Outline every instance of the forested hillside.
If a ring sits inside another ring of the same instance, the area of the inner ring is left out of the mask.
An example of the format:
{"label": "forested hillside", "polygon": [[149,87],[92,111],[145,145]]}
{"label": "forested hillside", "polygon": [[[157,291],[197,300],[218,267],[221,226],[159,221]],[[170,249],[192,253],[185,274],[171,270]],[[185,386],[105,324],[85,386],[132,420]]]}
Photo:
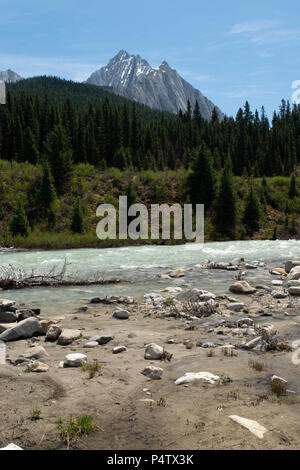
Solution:
{"label": "forested hillside", "polygon": [[300,160],[300,105],[292,107],[284,100],[270,122],[263,110],[252,112],[248,103],[237,112],[236,118],[226,118],[219,123],[216,112],[212,112],[212,120],[208,122],[201,117],[197,103],[193,110],[188,104],[187,112],[174,115],[150,109],[98,87],[47,77],[39,77],[8,85],[7,105],[0,107],[0,126],[1,192],[0,211],[1,243],[50,247],[48,241],[57,237],[52,247],[58,247],[69,233],[69,246],[98,244],[95,234],[95,213],[97,205],[127,192],[135,200],[149,204],[153,202],[165,203],[178,202],[206,203],[206,239],[215,239],[295,237],[299,235],[300,192],[298,172]]}

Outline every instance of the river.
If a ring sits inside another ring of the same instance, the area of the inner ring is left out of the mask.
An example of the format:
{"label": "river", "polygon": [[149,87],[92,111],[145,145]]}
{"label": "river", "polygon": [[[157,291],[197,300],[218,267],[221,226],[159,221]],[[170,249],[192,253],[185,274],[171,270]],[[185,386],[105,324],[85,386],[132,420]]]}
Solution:
{"label": "river", "polygon": [[[260,260],[280,264],[284,261],[295,256],[300,256],[300,241],[292,240],[286,241],[279,240],[275,241],[248,241],[218,242],[202,244],[189,244],[174,246],[146,246],[103,249],[82,249],[51,251],[40,251],[9,253],[0,253],[0,267],[11,265],[28,269],[33,268],[38,271],[47,271],[56,264],[60,268],[66,258],[68,265],[67,273],[84,278],[91,278],[98,273],[105,278],[114,277],[119,277],[130,282],[114,285],[85,287],[51,288],[47,289],[43,288],[29,289],[2,292],[2,297],[41,307],[49,311],[63,310],[66,306],[79,305],[84,301],[88,302],[92,297],[115,294],[133,295],[139,297],[145,293],[171,286],[194,287],[208,289],[217,294],[224,293],[234,278],[234,272],[201,270],[197,266],[206,260],[217,261],[230,261],[234,259],[243,257],[248,261]],[[166,273],[173,267],[181,267],[189,269],[184,278],[172,280],[160,280],[157,274]],[[255,282],[263,282],[267,279],[266,272],[262,267],[257,270],[249,272],[247,280]]]}

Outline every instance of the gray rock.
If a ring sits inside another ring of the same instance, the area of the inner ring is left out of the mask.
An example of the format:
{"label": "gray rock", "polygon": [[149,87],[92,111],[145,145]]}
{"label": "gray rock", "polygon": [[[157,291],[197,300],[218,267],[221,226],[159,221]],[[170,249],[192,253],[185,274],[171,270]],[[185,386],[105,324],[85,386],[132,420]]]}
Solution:
{"label": "gray rock", "polygon": [[58,339],[58,344],[63,345],[67,345],[71,344],[74,340],[79,339],[81,335],[81,331],[80,330],[72,329],[63,329]]}
{"label": "gray rock", "polygon": [[113,315],[114,318],[122,320],[129,319],[130,313],[126,310],[116,310]]}
{"label": "gray rock", "polygon": [[0,311],[0,323],[11,323],[16,322],[18,318],[18,314],[16,312],[4,311]]}
{"label": "gray rock", "polygon": [[49,341],[56,341],[59,337],[62,331],[62,330],[59,326],[55,325],[50,325],[46,333],[46,340]]}
{"label": "gray rock", "polygon": [[151,343],[146,346],[145,355],[145,359],[150,360],[157,360],[161,359],[162,355],[163,355],[164,349],[160,346],[154,343]]}
{"label": "gray rock", "polygon": [[49,355],[45,349],[41,346],[35,346],[26,351],[22,356],[23,357],[30,360],[37,360],[46,357],[50,356]]}
{"label": "gray rock", "polygon": [[299,287],[295,286],[297,287],[291,287],[288,289],[290,294],[296,296],[300,296],[300,285]]}
{"label": "gray rock", "polygon": [[210,342],[198,342],[196,346],[201,348],[208,349],[212,348],[216,348],[218,346],[214,343]]}
{"label": "gray rock", "polygon": [[41,329],[40,322],[35,318],[29,318],[20,322],[15,326],[7,330],[0,334],[0,340],[7,342],[10,341],[14,341],[19,339],[23,339],[30,338],[36,334],[41,334]]}
{"label": "gray rock", "polygon": [[283,291],[279,291],[275,290],[271,292],[272,297],[278,299],[282,299],[288,297],[288,293],[287,293]]}
{"label": "gray rock", "polygon": [[250,327],[253,326],[254,322],[251,318],[243,318],[239,320],[238,319],[236,323],[238,327],[242,327],[245,326],[245,325]]}
{"label": "gray rock", "polygon": [[285,263],[285,270],[287,273],[291,273],[290,272],[294,267],[299,266],[300,266],[300,259],[298,260],[290,260]]}
{"label": "gray rock", "polygon": [[299,280],[300,278],[300,265],[293,267],[290,272],[288,276],[288,280]]}
{"label": "gray rock", "polygon": [[230,303],[228,304],[227,305],[227,309],[228,309],[235,312],[239,312],[243,309],[245,305],[242,303]]}
{"label": "gray rock", "polygon": [[163,374],[163,369],[152,365],[147,367],[140,373],[153,380],[160,380]]}

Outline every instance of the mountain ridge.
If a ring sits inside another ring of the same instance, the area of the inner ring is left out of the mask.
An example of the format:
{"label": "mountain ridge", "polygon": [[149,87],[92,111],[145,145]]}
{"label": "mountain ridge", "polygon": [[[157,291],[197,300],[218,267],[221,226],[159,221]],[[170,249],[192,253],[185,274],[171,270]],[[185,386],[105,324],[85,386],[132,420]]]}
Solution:
{"label": "mountain ridge", "polygon": [[207,120],[211,120],[213,109],[216,108],[219,119],[223,119],[224,115],[218,107],[216,106],[198,90],[180,76],[176,70],[171,68],[165,60],[156,68],[152,68],[147,61],[139,55],[131,55],[123,49],[116,56],[111,59],[107,65],[94,72],[84,83],[100,86],[107,86],[111,87],[115,93],[129,98],[153,108],[174,113],[180,112],[178,110],[186,111],[188,99],[193,108],[198,101],[201,115]]}

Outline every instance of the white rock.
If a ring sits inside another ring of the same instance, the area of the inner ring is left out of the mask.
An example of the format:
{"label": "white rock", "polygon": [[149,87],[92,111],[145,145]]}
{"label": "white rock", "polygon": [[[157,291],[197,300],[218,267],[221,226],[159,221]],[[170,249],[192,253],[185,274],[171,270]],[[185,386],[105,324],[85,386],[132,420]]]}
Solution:
{"label": "white rock", "polygon": [[272,297],[276,299],[282,299],[288,297],[288,293],[287,293],[283,291],[282,291],[275,290],[271,292]]}
{"label": "white rock", "polygon": [[260,439],[263,439],[264,435],[267,431],[267,429],[255,421],[240,417],[235,415],[230,415],[229,418],[242,426],[247,429],[257,437]]}
{"label": "white rock", "polygon": [[294,267],[299,266],[300,266],[300,260],[290,260],[285,263],[285,270],[288,274]]}
{"label": "white rock", "polygon": [[72,353],[67,355],[66,355],[65,359],[64,364],[66,367],[79,367],[83,364],[87,362],[87,356],[83,354],[79,353]]}
{"label": "white rock", "polygon": [[288,382],[284,379],[278,376],[274,375],[273,375],[271,379],[272,382],[279,382],[283,384],[287,384]]}
{"label": "white rock", "polygon": [[91,341],[87,342],[84,346],[84,347],[89,348],[94,348],[99,346],[99,343],[96,341]]}
{"label": "white rock", "polygon": [[153,404],[156,402],[152,399],[141,399],[138,401],[151,404]]}
{"label": "white rock", "polygon": [[163,369],[158,367],[152,366],[153,365],[146,367],[141,373],[147,377],[148,377],[153,380],[160,380],[163,374]]}
{"label": "white rock", "polygon": [[62,331],[62,330],[59,326],[55,325],[52,325],[47,329],[46,334],[46,340],[51,341],[56,341],[60,335]]}
{"label": "white rock", "polygon": [[128,349],[124,346],[118,346],[114,348],[113,348],[112,352],[114,353],[112,354],[118,354],[124,352],[128,351],[126,350]]}
{"label": "white rock", "polygon": [[192,382],[196,380],[203,380],[212,384],[213,384],[219,380],[220,380],[220,377],[207,372],[192,373],[188,372],[190,373],[185,373],[183,377],[178,378],[175,382],[176,385],[186,384]]}
{"label": "white rock", "polygon": [[273,286],[281,286],[283,285],[283,281],[279,280],[273,280],[272,283]]}
{"label": "white rock", "polygon": [[145,359],[150,360],[157,360],[161,359],[164,349],[160,346],[154,343],[151,343],[146,346],[145,355]]}
{"label": "white rock", "polygon": [[0,448],[0,450],[6,450],[4,451],[10,450],[14,450],[12,451],[19,450],[23,450],[22,448],[12,443],[9,444],[5,447],[4,448]]}

